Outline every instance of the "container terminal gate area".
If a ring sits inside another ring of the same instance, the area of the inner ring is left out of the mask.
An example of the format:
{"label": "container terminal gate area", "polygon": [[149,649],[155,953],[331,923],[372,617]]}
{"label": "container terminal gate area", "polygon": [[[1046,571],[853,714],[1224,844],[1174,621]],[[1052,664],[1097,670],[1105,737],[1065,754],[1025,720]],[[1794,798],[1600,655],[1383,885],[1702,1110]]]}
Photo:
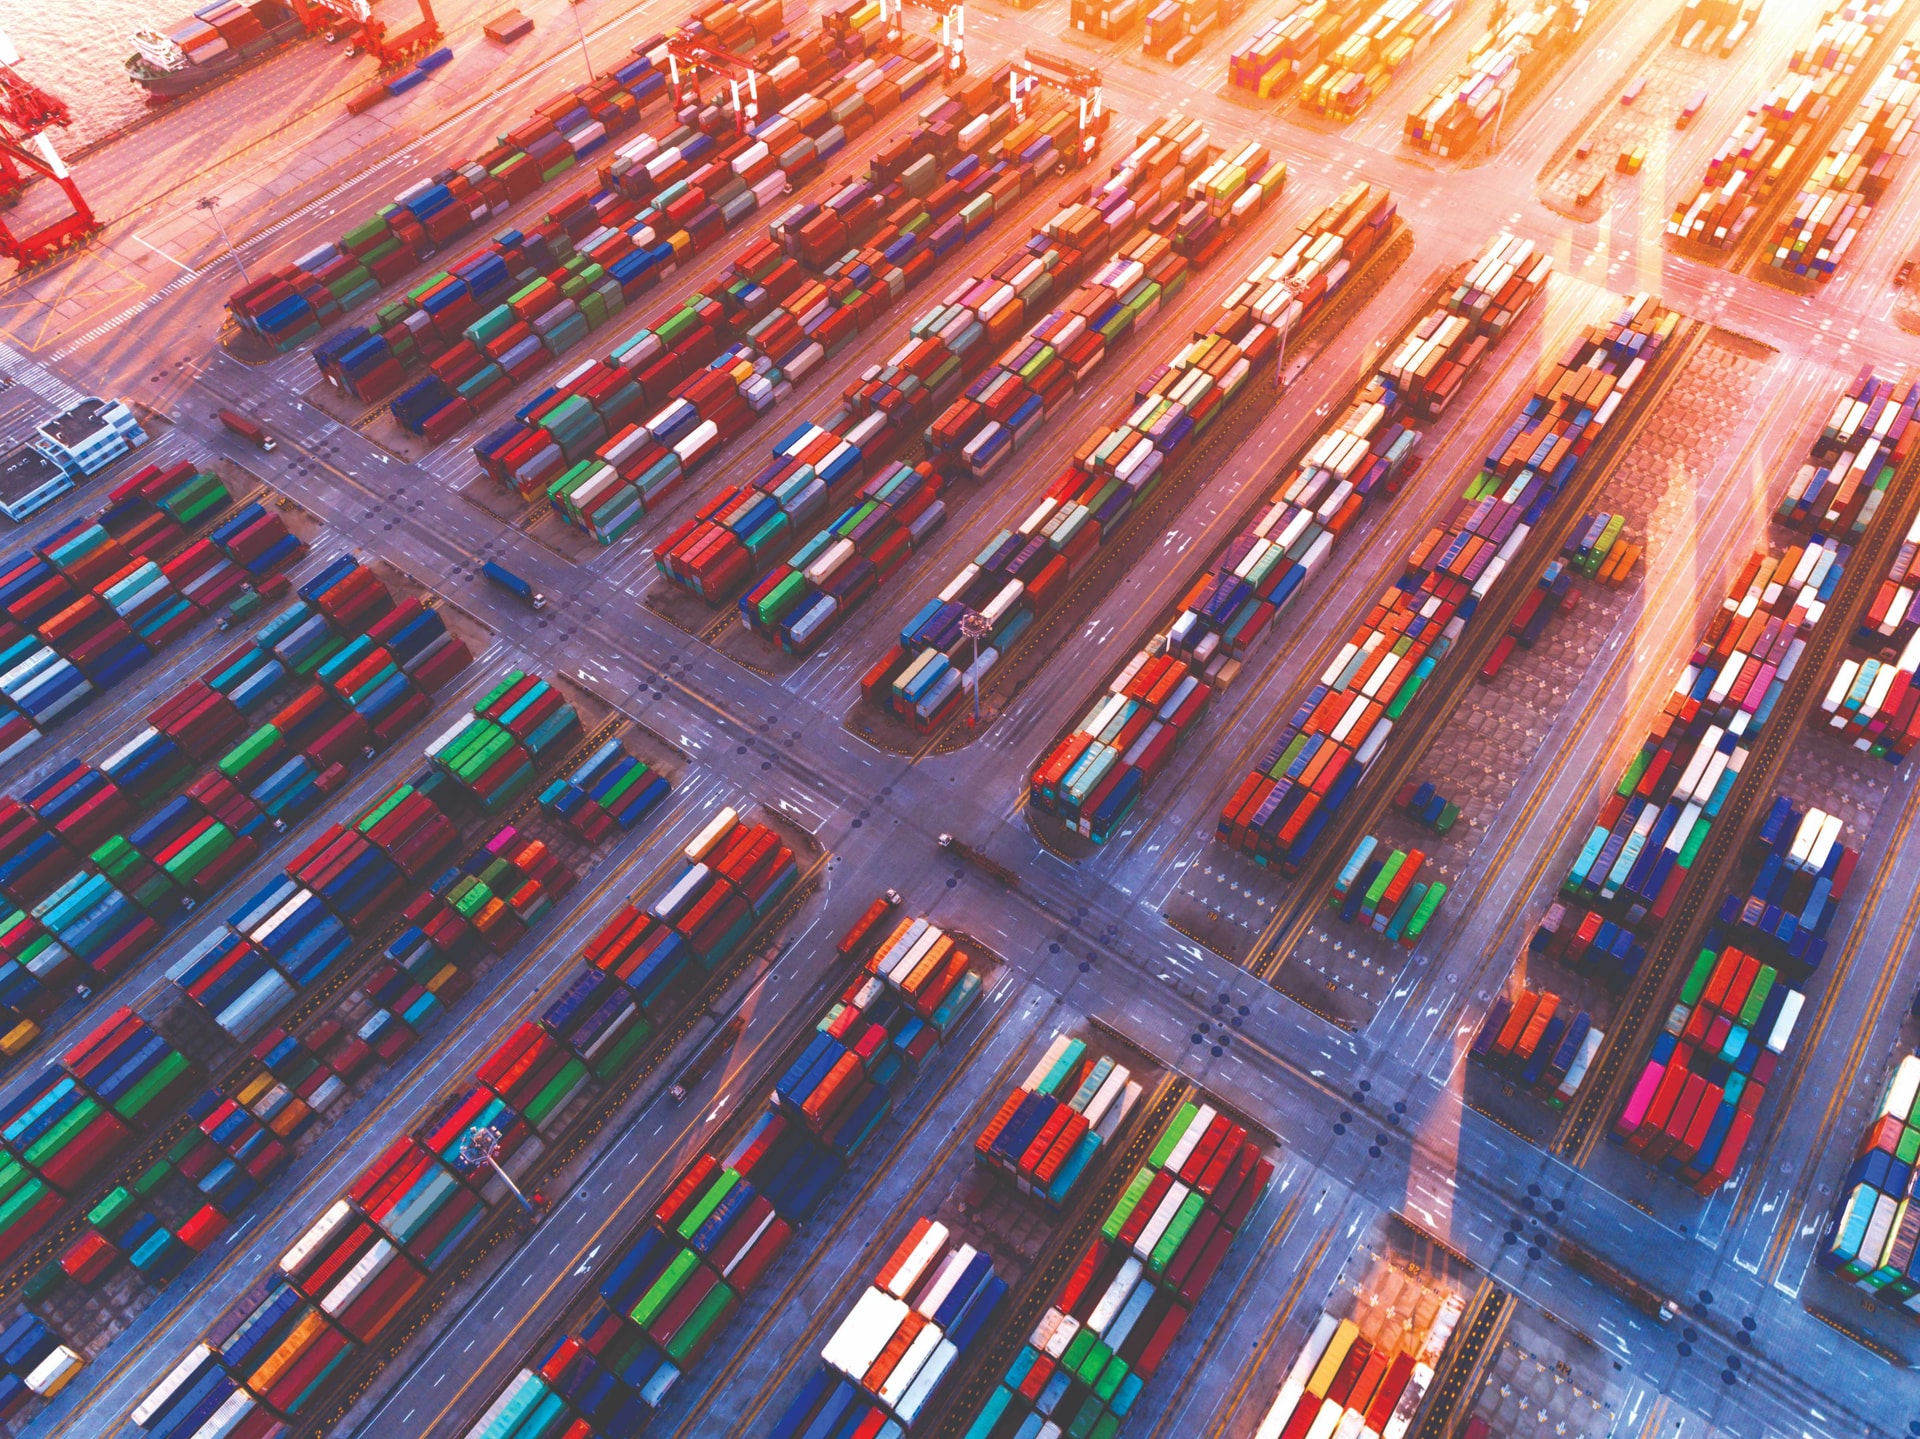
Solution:
{"label": "container terminal gate area", "polygon": [[0,1439],[1178,1439],[1911,1439],[1920,1424],[1920,135],[1920,11],[1901,0],[739,0],[226,1],[177,18],[72,17],[126,66],[95,90],[35,25],[0,57]]}

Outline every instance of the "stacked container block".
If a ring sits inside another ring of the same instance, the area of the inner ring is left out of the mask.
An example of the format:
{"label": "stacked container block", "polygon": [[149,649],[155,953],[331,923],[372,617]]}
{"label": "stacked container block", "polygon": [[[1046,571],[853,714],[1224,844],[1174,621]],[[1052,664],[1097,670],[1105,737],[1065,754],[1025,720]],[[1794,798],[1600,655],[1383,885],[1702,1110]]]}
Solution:
{"label": "stacked container block", "polygon": [[1222,814],[1217,837],[1259,861],[1300,867],[1506,568],[1675,330],[1680,318],[1643,294],[1626,303],[1609,323],[1587,327],[1563,359],[1543,370],[1521,412],[1497,439],[1452,515],[1426,533],[1408,556],[1405,572],[1384,594],[1297,706]]}
{"label": "stacked container block", "polygon": [[1067,1204],[1075,1184],[1094,1166],[1101,1148],[1119,1132],[1142,1090],[1127,1068],[1110,1057],[1092,1054],[1085,1041],[1063,1035],[1057,1037],[1021,1083],[1013,1089],[974,1141],[975,1159],[1010,1176],[1022,1192],[1037,1196],[1057,1210]]}
{"label": "stacked container block", "polygon": [[1493,7],[1486,33],[1472,46],[1464,63],[1439,83],[1423,104],[1408,113],[1403,126],[1403,141],[1415,149],[1445,158],[1462,158],[1474,149],[1484,133],[1496,131],[1506,105],[1531,61],[1544,60],[1575,41],[1587,18],[1588,0],[1504,0]]}
{"label": "stacked container block", "polygon": [[1815,1262],[1841,1280],[1909,1316],[1920,1314],[1920,1261],[1914,1252],[1920,1239],[1920,1211],[1911,1204],[1915,1165],[1920,1162],[1920,1056],[1903,1054],[1882,1092],[1836,1191],[1836,1198],[1820,1235]]}
{"label": "stacked container block", "polygon": [[1365,1433],[1384,1439],[1406,1439],[1466,1306],[1457,1295],[1446,1297],[1416,1352],[1374,1345],[1361,1337],[1356,1323],[1322,1312],[1255,1431],[1256,1439],[1305,1439],[1308,1434]]}

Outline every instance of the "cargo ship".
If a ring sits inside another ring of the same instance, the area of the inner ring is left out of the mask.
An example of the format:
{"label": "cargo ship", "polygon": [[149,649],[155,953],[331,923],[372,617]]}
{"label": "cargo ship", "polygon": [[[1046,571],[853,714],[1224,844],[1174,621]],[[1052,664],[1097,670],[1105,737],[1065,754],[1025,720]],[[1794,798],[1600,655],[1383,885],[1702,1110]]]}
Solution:
{"label": "cargo ship", "polygon": [[130,78],[149,92],[151,99],[162,100],[180,97],[232,72],[254,57],[282,47],[305,34],[300,19],[279,0],[222,0],[192,13],[166,31],[140,29],[131,36],[135,51],[125,62]]}

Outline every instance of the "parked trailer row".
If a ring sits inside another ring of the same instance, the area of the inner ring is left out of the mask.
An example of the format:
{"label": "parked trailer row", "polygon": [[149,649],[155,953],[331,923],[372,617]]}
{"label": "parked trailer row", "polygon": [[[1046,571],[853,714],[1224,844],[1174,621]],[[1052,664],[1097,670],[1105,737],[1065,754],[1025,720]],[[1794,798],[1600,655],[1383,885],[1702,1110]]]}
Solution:
{"label": "parked trailer row", "polygon": [[[1188,591],[1173,622],[1135,654],[1080,723],[1045,755],[1031,777],[1034,802],[1095,843],[1105,843],[1201,716],[1210,695],[1231,685],[1252,645],[1322,563],[1377,489],[1391,495],[1417,464],[1418,420],[1434,417],[1544,284],[1551,264],[1528,244],[1502,236],[1468,268],[1451,297],[1405,331],[1339,416],[1310,444],[1261,513],[1220,552]],[[1309,301],[1317,311],[1327,292],[1315,293],[1327,259],[1315,256],[1319,239],[1306,234],[1260,263],[1226,299],[1228,315],[1249,313],[1256,324],[1291,329]]]}
{"label": "parked trailer row", "polygon": [[1350,120],[1362,114],[1393,80],[1444,29],[1455,13],[1454,0],[1378,0],[1355,28],[1350,31],[1302,81],[1297,103],[1308,112],[1338,121]]}
{"label": "parked trailer row", "polygon": [[1792,203],[1776,224],[1767,246],[1766,263],[1776,271],[1825,284],[1834,277],[1915,146],[1914,124],[1920,113],[1920,41],[1903,42],[1845,122]]}
{"label": "parked trailer row", "polygon": [[1815,131],[1850,84],[1851,78],[1900,9],[1899,0],[1880,0],[1866,5],[1837,7],[1826,12],[1809,43],[1792,52],[1785,72],[1757,97],[1733,132],[1708,161],[1699,183],[1676,202],[1665,225],[1668,237],[1716,249],[1730,248],[1763,212],[1798,155],[1803,155]]}
{"label": "parked trailer row", "polygon": [[1056,1210],[1070,1202],[1074,1185],[1092,1166],[1101,1148],[1120,1131],[1143,1089],[1127,1067],[1111,1057],[1093,1054],[1085,1040],[1058,1035],[1020,1084],[1015,1086],[974,1141],[975,1159],[1010,1176],[1021,1192],[1037,1197]]}
{"label": "parked trailer row", "polygon": [[1290,873],[1298,870],[1515,556],[1675,331],[1680,317],[1643,294],[1628,301],[1608,323],[1586,327],[1562,359],[1542,369],[1520,413],[1494,442],[1452,515],[1416,542],[1400,579],[1389,588],[1297,705],[1224,810],[1216,836],[1262,864],[1280,862]]}
{"label": "parked trailer row", "polygon": [[1804,546],[1790,546],[1778,557],[1756,552],[1740,567],[1677,678],[1652,728],[1605,801],[1561,883],[1561,894],[1580,903],[1612,905],[1630,929],[1664,920],[1735,784],[1842,578],[1849,548],[1817,537]]}
{"label": "parked trailer row", "polygon": [[1336,877],[1330,905],[1345,923],[1364,923],[1372,931],[1405,948],[1414,947],[1435,918],[1449,887],[1439,878],[1420,879],[1426,856],[1420,849],[1404,850],[1390,847],[1372,835],[1363,836]]}
{"label": "parked trailer row", "polygon": [[1217,1272],[1238,1231],[1263,1196],[1274,1167],[1245,1129],[1207,1103],[1187,1102],[1175,1113],[1050,1302],[1049,1307],[964,1432],[968,1439],[1007,1439],[1056,1427],[1062,1432],[1113,1435],[1131,1414]]}
{"label": "parked trailer row", "polygon": [[572,771],[549,784],[540,794],[541,806],[594,843],[604,839],[616,829],[632,829],[670,793],[670,783],[657,767],[628,752],[621,737],[609,738]]}
{"label": "parked trailer row", "polygon": [[[1469,1049],[1470,1057],[1492,1068],[1505,1079],[1537,1095],[1552,1108],[1563,1109],[1577,1095],[1604,1040],[1606,1032],[1593,1024],[1590,1012],[1577,1009],[1552,990],[1530,988],[1522,978],[1517,994],[1500,994],[1484,1018]],[[1530,946],[1529,955],[1542,953]]]}
{"label": "parked trailer row", "polygon": [[[779,1075],[772,1098],[727,1150],[702,1154],[675,1180],[640,1231],[603,1275],[591,1311],[531,1369],[524,1369],[469,1431],[470,1435],[535,1432],[493,1427],[534,1389],[541,1406],[565,1422],[584,1421],[595,1433],[626,1434],[641,1428],[715,1341],[798,1231],[803,1228],[943,1035],[962,1019],[980,995],[979,971],[967,967],[957,985],[909,994],[889,979],[881,960],[909,932],[940,935],[921,921],[905,921],[876,945],[871,922],[849,951],[868,949],[868,961],[818,1019],[801,1051]],[[944,935],[946,953],[963,953]]]}
{"label": "parked trailer row", "polygon": [[1424,103],[1409,112],[1403,124],[1403,140],[1414,149],[1447,158],[1462,158],[1473,150],[1485,132],[1497,136],[1508,101],[1529,68],[1552,64],[1557,55],[1575,44],[1587,18],[1588,0],[1518,0],[1494,5],[1485,34],[1472,47],[1465,62],[1436,86]]}
{"label": "parked trailer row", "polygon": [[1255,1439],[1290,1439],[1364,1433],[1384,1439],[1404,1439],[1412,1427],[1466,1305],[1458,1295],[1448,1295],[1415,1351],[1367,1342],[1352,1319],[1341,1320],[1326,1311],[1320,1315],[1255,1432]]}
{"label": "parked trailer row", "polygon": [[826,1421],[824,1432],[854,1432],[898,1435],[910,1432],[944,1380],[984,1336],[1010,1286],[996,1273],[990,1256],[953,1233],[945,1223],[923,1217],[915,1221],[821,1349],[821,1365],[769,1431],[773,1439],[798,1439]]}
{"label": "parked trailer row", "polygon": [[1857,852],[1839,842],[1840,820],[1816,809],[1802,813],[1778,795],[1765,815],[1754,843],[1754,872],[1745,892],[1730,890],[1612,1129],[1612,1138],[1706,1196],[1733,1178],[1766,1090],[1783,1058],[1807,998],[1803,989],[1823,959],[1829,926],[1857,862]]}
{"label": "parked trailer row", "polygon": [[[788,397],[793,387],[882,319],[897,298],[932,275],[946,258],[978,237],[1059,159],[1055,135],[1064,138],[1071,118],[1059,102],[1034,119],[1016,124],[1004,103],[972,118],[961,101],[949,98],[924,111],[929,123],[875,158],[867,180],[849,182],[823,205],[799,206],[774,226],[775,237],[741,255],[711,300],[699,295],[680,314],[622,344],[606,364],[569,377],[553,395],[586,395],[603,421],[569,436],[543,416],[554,396],[544,396],[522,412],[521,424],[490,434],[475,449],[485,465],[524,496],[543,486],[564,516],[605,540],[675,491],[687,473]],[[685,556],[699,555],[705,567],[683,566],[689,579],[728,579],[826,505],[830,490],[769,472],[752,485],[723,487],[677,535]],[[634,424],[617,407],[623,389],[634,385],[659,412]],[[862,432],[860,440],[877,453],[882,437]],[[818,242],[833,252],[817,264],[810,258]],[[830,231],[825,243],[808,238],[824,226]]]}
{"label": "parked trailer row", "polygon": [[[630,59],[590,84],[566,89],[537,107],[526,123],[502,135],[475,160],[403,190],[395,200],[330,242],[231,294],[226,305],[238,324],[284,352],[316,334],[323,324],[400,279],[450,242],[505,213],[630,129],[647,106],[667,96],[669,76],[660,38],[633,47]],[[765,0],[735,13],[730,45],[744,55],[773,38],[783,22],[781,0]],[[490,270],[492,250],[484,246],[409,289],[407,300],[415,304]],[[706,28],[691,17],[685,33],[700,35]],[[760,78],[778,95],[780,82],[765,72]]]}
{"label": "parked trailer row", "polygon": [[1882,1091],[1852,1159],[1835,1190],[1836,1198],[1821,1231],[1815,1261],[1837,1278],[1910,1316],[1920,1314],[1920,1211],[1909,1203],[1916,1162],[1920,1162],[1920,1056],[1903,1054]]}
{"label": "parked trailer row", "polygon": [[[599,967],[611,928],[663,929],[683,964],[692,955],[708,970],[735,951],[798,878],[792,855],[764,826],[744,824],[730,808],[716,815],[684,849],[685,870],[642,912],[631,904],[589,944],[577,978],[534,1020],[517,1028],[408,1135],[394,1142],[315,1220],[269,1272],[134,1410],[134,1423],[154,1436],[192,1436],[221,1405],[256,1406],[289,1421],[311,1412],[327,1397],[329,1380],[360,1346],[376,1343],[394,1327],[431,1276],[445,1271],[510,1194],[501,1177],[468,1141],[477,1130],[489,1131],[493,1159],[507,1176],[527,1174],[578,1108],[581,1097],[614,1080],[636,1060],[659,1017],[665,980],[644,994],[616,982]],[[744,924],[725,919],[736,903],[746,912]]]}
{"label": "parked trailer row", "polygon": [[[444,684],[468,659],[465,649],[418,600],[395,605],[384,585],[349,555],[304,586],[302,598],[261,627],[252,640],[162,703],[143,727],[92,765],[73,760],[19,798],[0,800],[0,892],[13,907],[0,917],[0,1011],[11,1018],[0,1052],[17,1053],[30,1043],[67,986],[84,973],[95,986],[123,970],[193,903],[206,899],[248,863],[262,841],[311,810],[370,746],[387,743],[427,709],[426,688]],[[293,662],[315,675],[336,657],[384,678],[370,687],[346,688],[345,668],[312,679],[305,690],[268,711]],[[248,723],[248,711],[268,722],[234,744]]]}

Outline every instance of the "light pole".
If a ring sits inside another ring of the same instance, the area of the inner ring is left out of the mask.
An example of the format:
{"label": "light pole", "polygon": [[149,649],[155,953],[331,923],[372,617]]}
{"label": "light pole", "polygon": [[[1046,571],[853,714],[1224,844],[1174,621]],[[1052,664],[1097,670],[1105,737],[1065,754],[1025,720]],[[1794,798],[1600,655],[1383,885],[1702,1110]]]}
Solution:
{"label": "light pole", "polygon": [[579,0],[569,0],[569,12],[572,18],[586,65],[589,81],[596,78],[583,27],[577,8]]}
{"label": "light pole", "polygon": [[243,283],[251,283],[243,262],[219,213],[219,199],[215,196],[204,196],[195,203],[197,208],[211,215],[219,230],[230,256],[241,274]]}
{"label": "light pole", "polygon": [[467,1168],[489,1167],[503,1182],[529,1216],[537,1218],[537,1209],[499,1164],[498,1155],[504,1138],[498,1129],[488,1126],[475,1126],[461,1141],[456,1157],[461,1166]]}
{"label": "light pole", "polygon": [[991,634],[993,628],[983,615],[976,611],[968,610],[960,619],[961,634],[972,641],[973,707],[971,725],[978,728],[979,718],[981,676],[979,672],[979,645],[981,638]]}
{"label": "light pole", "polygon": [[1289,302],[1280,331],[1276,365],[1276,391],[1283,393],[1285,388],[1285,369],[1287,345],[1293,316],[1291,308],[1294,292],[1289,284]]}

